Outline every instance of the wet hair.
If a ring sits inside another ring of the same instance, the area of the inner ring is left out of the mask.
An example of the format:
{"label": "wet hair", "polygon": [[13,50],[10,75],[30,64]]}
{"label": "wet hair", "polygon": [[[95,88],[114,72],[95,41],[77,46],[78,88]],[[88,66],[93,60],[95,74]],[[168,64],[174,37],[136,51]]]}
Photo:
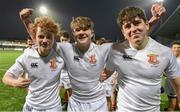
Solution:
{"label": "wet hair", "polygon": [[72,30],[78,28],[87,28],[90,29],[88,28],[93,29],[94,28],[94,24],[92,20],[88,17],[84,17],[80,16],[80,17],[73,18],[71,22],[70,26]]}
{"label": "wet hair", "polygon": [[147,18],[144,10],[138,7],[127,7],[123,9],[119,12],[117,19],[117,23],[121,29],[123,25],[124,23],[125,22],[133,22],[134,21],[136,17],[140,17],[138,18],[145,20],[143,21],[147,21]]}
{"label": "wet hair", "polygon": [[59,24],[53,20],[50,16],[41,16],[43,17],[39,17],[35,18],[34,24],[35,30],[36,32],[38,26],[39,27],[40,27],[56,35],[60,32],[61,29]]}

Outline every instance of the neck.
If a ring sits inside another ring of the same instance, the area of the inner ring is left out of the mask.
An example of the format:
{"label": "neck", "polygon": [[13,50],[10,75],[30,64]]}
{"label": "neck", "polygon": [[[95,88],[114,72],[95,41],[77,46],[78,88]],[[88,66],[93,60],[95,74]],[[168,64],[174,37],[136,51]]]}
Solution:
{"label": "neck", "polygon": [[90,44],[85,46],[79,45],[77,43],[77,47],[80,51],[80,52],[84,53],[89,49],[90,45]]}
{"label": "neck", "polygon": [[45,51],[41,51],[40,49],[37,49],[38,53],[41,57],[45,57],[48,56],[49,52]]}
{"label": "neck", "polygon": [[138,50],[141,50],[145,48],[149,40],[148,36],[147,38],[146,36],[145,39],[140,43],[135,44],[133,47]]}

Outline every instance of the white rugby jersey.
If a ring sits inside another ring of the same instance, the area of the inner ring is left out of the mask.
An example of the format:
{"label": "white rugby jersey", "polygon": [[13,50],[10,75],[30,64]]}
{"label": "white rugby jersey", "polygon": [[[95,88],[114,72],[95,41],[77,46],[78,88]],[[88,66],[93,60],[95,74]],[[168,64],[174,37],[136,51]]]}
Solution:
{"label": "white rugby jersey", "polygon": [[112,75],[102,82],[103,85],[106,93],[106,97],[108,97],[112,96],[113,90],[112,91],[113,87],[113,80],[114,82],[117,78],[117,74],[118,75],[116,71],[112,74]]}
{"label": "white rugby jersey", "polygon": [[[170,80],[167,78],[166,77],[165,84],[165,91],[168,96],[173,97],[177,97],[175,89],[172,87],[171,80]],[[180,66],[180,58],[176,58],[177,60],[178,65]]]}
{"label": "white rugby jersey", "polygon": [[180,67],[180,58],[177,58],[177,62]]}
{"label": "white rugby jersey", "polygon": [[57,54],[54,50],[51,50],[48,56],[46,57],[40,57],[36,49],[29,49],[17,58],[15,64],[6,72],[8,72],[12,73],[15,77],[19,77],[19,74],[24,71],[28,74],[28,79],[32,80],[29,86],[29,90],[28,93],[26,97],[26,103],[36,109],[48,109],[53,108],[59,105],[61,105],[61,101],[59,95],[59,86],[60,74],[61,70],[64,66],[64,62]]}
{"label": "white rugby jersey", "polygon": [[137,50],[131,47],[125,49],[125,51],[127,55],[124,55],[118,51],[114,49],[110,52],[109,61],[108,59],[107,68],[109,69],[117,71],[120,76],[118,77],[119,87],[117,102],[118,110],[119,111],[129,112],[134,111],[150,111],[155,112],[160,111],[160,91],[162,75],[164,71],[167,73],[169,78],[172,79],[179,77],[180,77],[180,68],[179,68],[175,57],[172,52],[170,48],[167,47],[160,44],[151,38],[149,36],[149,40],[148,43],[145,48],[141,50]]}
{"label": "white rugby jersey", "polygon": [[65,69],[62,69],[61,73],[60,77],[61,75],[60,80],[60,86],[64,86],[65,89],[70,89],[71,88],[71,84],[68,73]]}
{"label": "white rugby jersey", "polygon": [[72,95],[71,97],[76,100],[82,102],[96,101],[105,97],[105,92],[101,83],[100,82],[100,75],[103,70],[107,60],[107,56],[109,52],[111,44],[96,45],[93,43],[92,42],[86,53],[83,55],[78,51],[74,44],[67,43],[57,44],[57,50],[63,58],[65,62],[66,66],[68,72],[70,72],[69,77],[71,81],[72,91]]}

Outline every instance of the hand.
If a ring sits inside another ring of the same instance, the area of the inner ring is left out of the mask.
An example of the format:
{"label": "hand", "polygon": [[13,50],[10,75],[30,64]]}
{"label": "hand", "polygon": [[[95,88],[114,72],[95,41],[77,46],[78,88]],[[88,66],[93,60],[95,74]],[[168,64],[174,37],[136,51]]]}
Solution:
{"label": "hand", "polygon": [[22,9],[19,14],[21,19],[29,18],[32,14],[33,10],[34,9],[26,8],[24,9]]}
{"label": "hand", "polygon": [[17,87],[24,88],[28,87],[31,81],[30,80],[25,78],[24,75],[25,74],[23,74],[19,76],[18,79],[14,82],[14,86]]}
{"label": "hand", "polygon": [[151,10],[152,16],[156,18],[156,19],[160,19],[160,18],[166,11],[165,7],[163,5],[156,3],[152,5]]}
{"label": "hand", "polygon": [[100,77],[100,81],[103,81],[107,79],[108,78],[107,74],[103,73],[101,73]]}

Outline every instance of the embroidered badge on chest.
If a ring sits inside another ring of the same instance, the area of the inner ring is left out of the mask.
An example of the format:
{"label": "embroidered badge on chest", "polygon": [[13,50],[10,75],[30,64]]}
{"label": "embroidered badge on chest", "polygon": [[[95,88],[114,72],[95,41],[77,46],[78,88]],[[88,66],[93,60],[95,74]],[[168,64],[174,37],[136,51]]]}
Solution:
{"label": "embroidered badge on chest", "polygon": [[159,56],[156,54],[150,54],[146,56],[148,56],[148,62],[154,65],[159,64],[159,61],[157,57]]}
{"label": "embroidered badge on chest", "polygon": [[57,68],[57,65],[56,58],[52,58],[50,61],[50,68],[53,70]]}
{"label": "embroidered badge on chest", "polygon": [[97,59],[96,61],[96,55],[94,54],[90,56],[89,55],[88,60],[90,64],[96,64]]}

